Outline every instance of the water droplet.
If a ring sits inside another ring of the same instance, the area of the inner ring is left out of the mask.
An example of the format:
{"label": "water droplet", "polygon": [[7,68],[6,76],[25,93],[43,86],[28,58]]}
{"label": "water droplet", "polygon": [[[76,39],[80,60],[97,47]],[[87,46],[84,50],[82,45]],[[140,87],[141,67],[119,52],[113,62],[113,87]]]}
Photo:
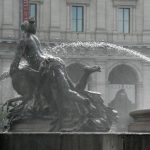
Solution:
{"label": "water droplet", "polygon": [[124,46],[119,46],[115,44],[103,42],[83,42],[79,41],[77,42],[67,43],[63,43],[52,48],[53,47],[49,47],[46,49],[44,49],[44,54],[48,57],[49,54],[58,55],[56,54],[60,53],[64,55],[65,55],[69,52],[68,51],[76,52],[75,51],[80,49],[80,50],[84,49],[82,50],[87,50],[89,49],[93,51],[98,49],[96,48],[103,48],[103,50],[106,49],[104,50],[110,51],[114,50],[118,52],[118,53],[129,54],[129,55],[137,57],[149,62],[150,62],[150,58],[143,54],[142,54],[139,52],[138,51],[126,48],[122,47]]}

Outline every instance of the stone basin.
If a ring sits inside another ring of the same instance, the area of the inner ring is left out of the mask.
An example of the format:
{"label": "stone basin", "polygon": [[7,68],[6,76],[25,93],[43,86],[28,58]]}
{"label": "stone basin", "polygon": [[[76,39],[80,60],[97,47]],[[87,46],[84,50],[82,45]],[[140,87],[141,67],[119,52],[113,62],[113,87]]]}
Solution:
{"label": "stone basin", "polygon": [[144,109],[142,110],[137,110],[130,112],[130,116],[134,119],[134,122],[129,125],[128,130],[132,132],[150,132],[150,109]]}
{"label": "stone basin", "polygon": [[134,120],[138,122],[143,121],[150,121],[150,109],[142,109],[144,110],[140,110],[132,111],[130,114],[130,115]]}

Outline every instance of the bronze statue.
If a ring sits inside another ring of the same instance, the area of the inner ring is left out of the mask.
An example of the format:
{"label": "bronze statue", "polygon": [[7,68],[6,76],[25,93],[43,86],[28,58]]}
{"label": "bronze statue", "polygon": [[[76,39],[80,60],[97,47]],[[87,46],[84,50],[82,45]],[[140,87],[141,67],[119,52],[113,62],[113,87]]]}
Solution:
{"label": "bronze statue", "polygon": [[[46,117],[51,120],[50,127],[50,131],[108,131],[112,123],[116,118],[116,115],[111,108],[105,106],[101,97],[96,98],[96,100],[93,100],[93,93],[84,90],[89,76],[92,72],[100,71],[100,66],[88,67],[84,67],[84,73],[77,85],[73,84],[66,71],[65,64],[61,58],[55,57],[51,55],[46,55],[42,52],[39,40],[35,34],[36,32],[36,28],[35,23],[33,18],[30,18],[29,21],[24,22],[21,27],[24,33],[23,38],[18,45],[15,57],[10,67],[10,75],[12,80],[12,84],[17,93],[22,96],[7,101],[8,108],[13,102],[21,100],[21,103],[12,108],[8,116],[10,125],[17,120],[30,117]],[[19,67],[22,57],[27,61],[27,66]]]}

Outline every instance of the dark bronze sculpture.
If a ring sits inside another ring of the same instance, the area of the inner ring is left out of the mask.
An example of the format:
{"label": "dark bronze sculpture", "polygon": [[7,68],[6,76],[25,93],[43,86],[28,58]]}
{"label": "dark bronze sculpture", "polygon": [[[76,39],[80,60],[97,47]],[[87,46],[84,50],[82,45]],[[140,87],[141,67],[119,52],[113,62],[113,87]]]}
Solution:
{"label": "dark bronze sculpture", "polygon": [[[39,40],[35,34],[36,32],[36,27],[33,18],[31,18],[22,24],[21,28],[24,33],[23,39],[19,42],[15,56],[10,68],[10,75],[12,80],[12,84],[17,93],[22,96],[7,101],[5,106],[7,103],[9,113],[8,117],[10,130],[12,125],[18,120],[22,119],[35,118],[46,118],[50,120],[49,131],[109,131],[112,122],[116,120],[116,115],[110,107],[106,107],[103,103],[103,101],[99,95],[88,91],[85,91],[85,87],[89,76],[92,72],[100,71],[100,66],[88,67],[84,67],[84,73],[77,85],[73,84],[66,71],[65,64],[60,58],[49,55],[44,55],[41,49]],[[19,67],[22,57],[26,60],[28,66]],[[9,108],[13,103],[17,103],[11,110]],[[20,101],[20,103],[15,102]]]}

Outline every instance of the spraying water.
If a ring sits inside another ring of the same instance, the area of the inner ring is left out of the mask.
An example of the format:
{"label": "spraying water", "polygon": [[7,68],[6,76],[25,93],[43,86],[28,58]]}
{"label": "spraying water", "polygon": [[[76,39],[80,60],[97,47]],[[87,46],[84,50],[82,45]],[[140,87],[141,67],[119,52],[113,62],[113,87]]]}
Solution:
{"label": "spraying water", "polygon": [[52,48],[48,48],[50,49],[46,51],[48,51],[56,54],[56,55],[60,52],[65,54],[66,52],[67,54],[67,50],[66,49],[71,47],[72,48],[78,48],[82,47],[91,49],[96,48],[105,48],[105,50],[109,50],[111,51],[112,49],[117,51],[120,52],[126,53],[132,56],[133,56],[143,59],[145,61],[150,62],[150,58],[141,53],[131,49],[125,48],[121,46],[116,45],[116,44],[101,42],[73,42],[71,43],[63,43],[59,45]]}
{"label": "spraying water", "polygon": [[3,72],[0,76],[0,81],[5,79],[9,77],[10,77],[9,71],[7,71]]}
{"label": "spraying water", "polygon": [[[53,47],[46,48],[42,51],[44,51],[45,58],[49,56],[48,55],[52,53],[53,54],[58,55],[58,53],[65,54],[63,55],[67,54],[67,49],[69,48],[73,48],[77,49],[78,48],[83,48],[81,47],[93,50],[96,50],[93,48],[104,48],[104,50],[109,50],[111,51],[112,49],[122,53],[126,53],[132,56],[134,56],[144,60],[145,61],[150,62],[150,58],[141,53],[131,49],[125,48],[121,46],[116,45],[116,44],[101,42],[74,42],[70,43],[63,43],[52,48]],[[6,72],[2,73],[2,75],[0,75],[0,81],[5,79],[9,77],[9,72]]]}

